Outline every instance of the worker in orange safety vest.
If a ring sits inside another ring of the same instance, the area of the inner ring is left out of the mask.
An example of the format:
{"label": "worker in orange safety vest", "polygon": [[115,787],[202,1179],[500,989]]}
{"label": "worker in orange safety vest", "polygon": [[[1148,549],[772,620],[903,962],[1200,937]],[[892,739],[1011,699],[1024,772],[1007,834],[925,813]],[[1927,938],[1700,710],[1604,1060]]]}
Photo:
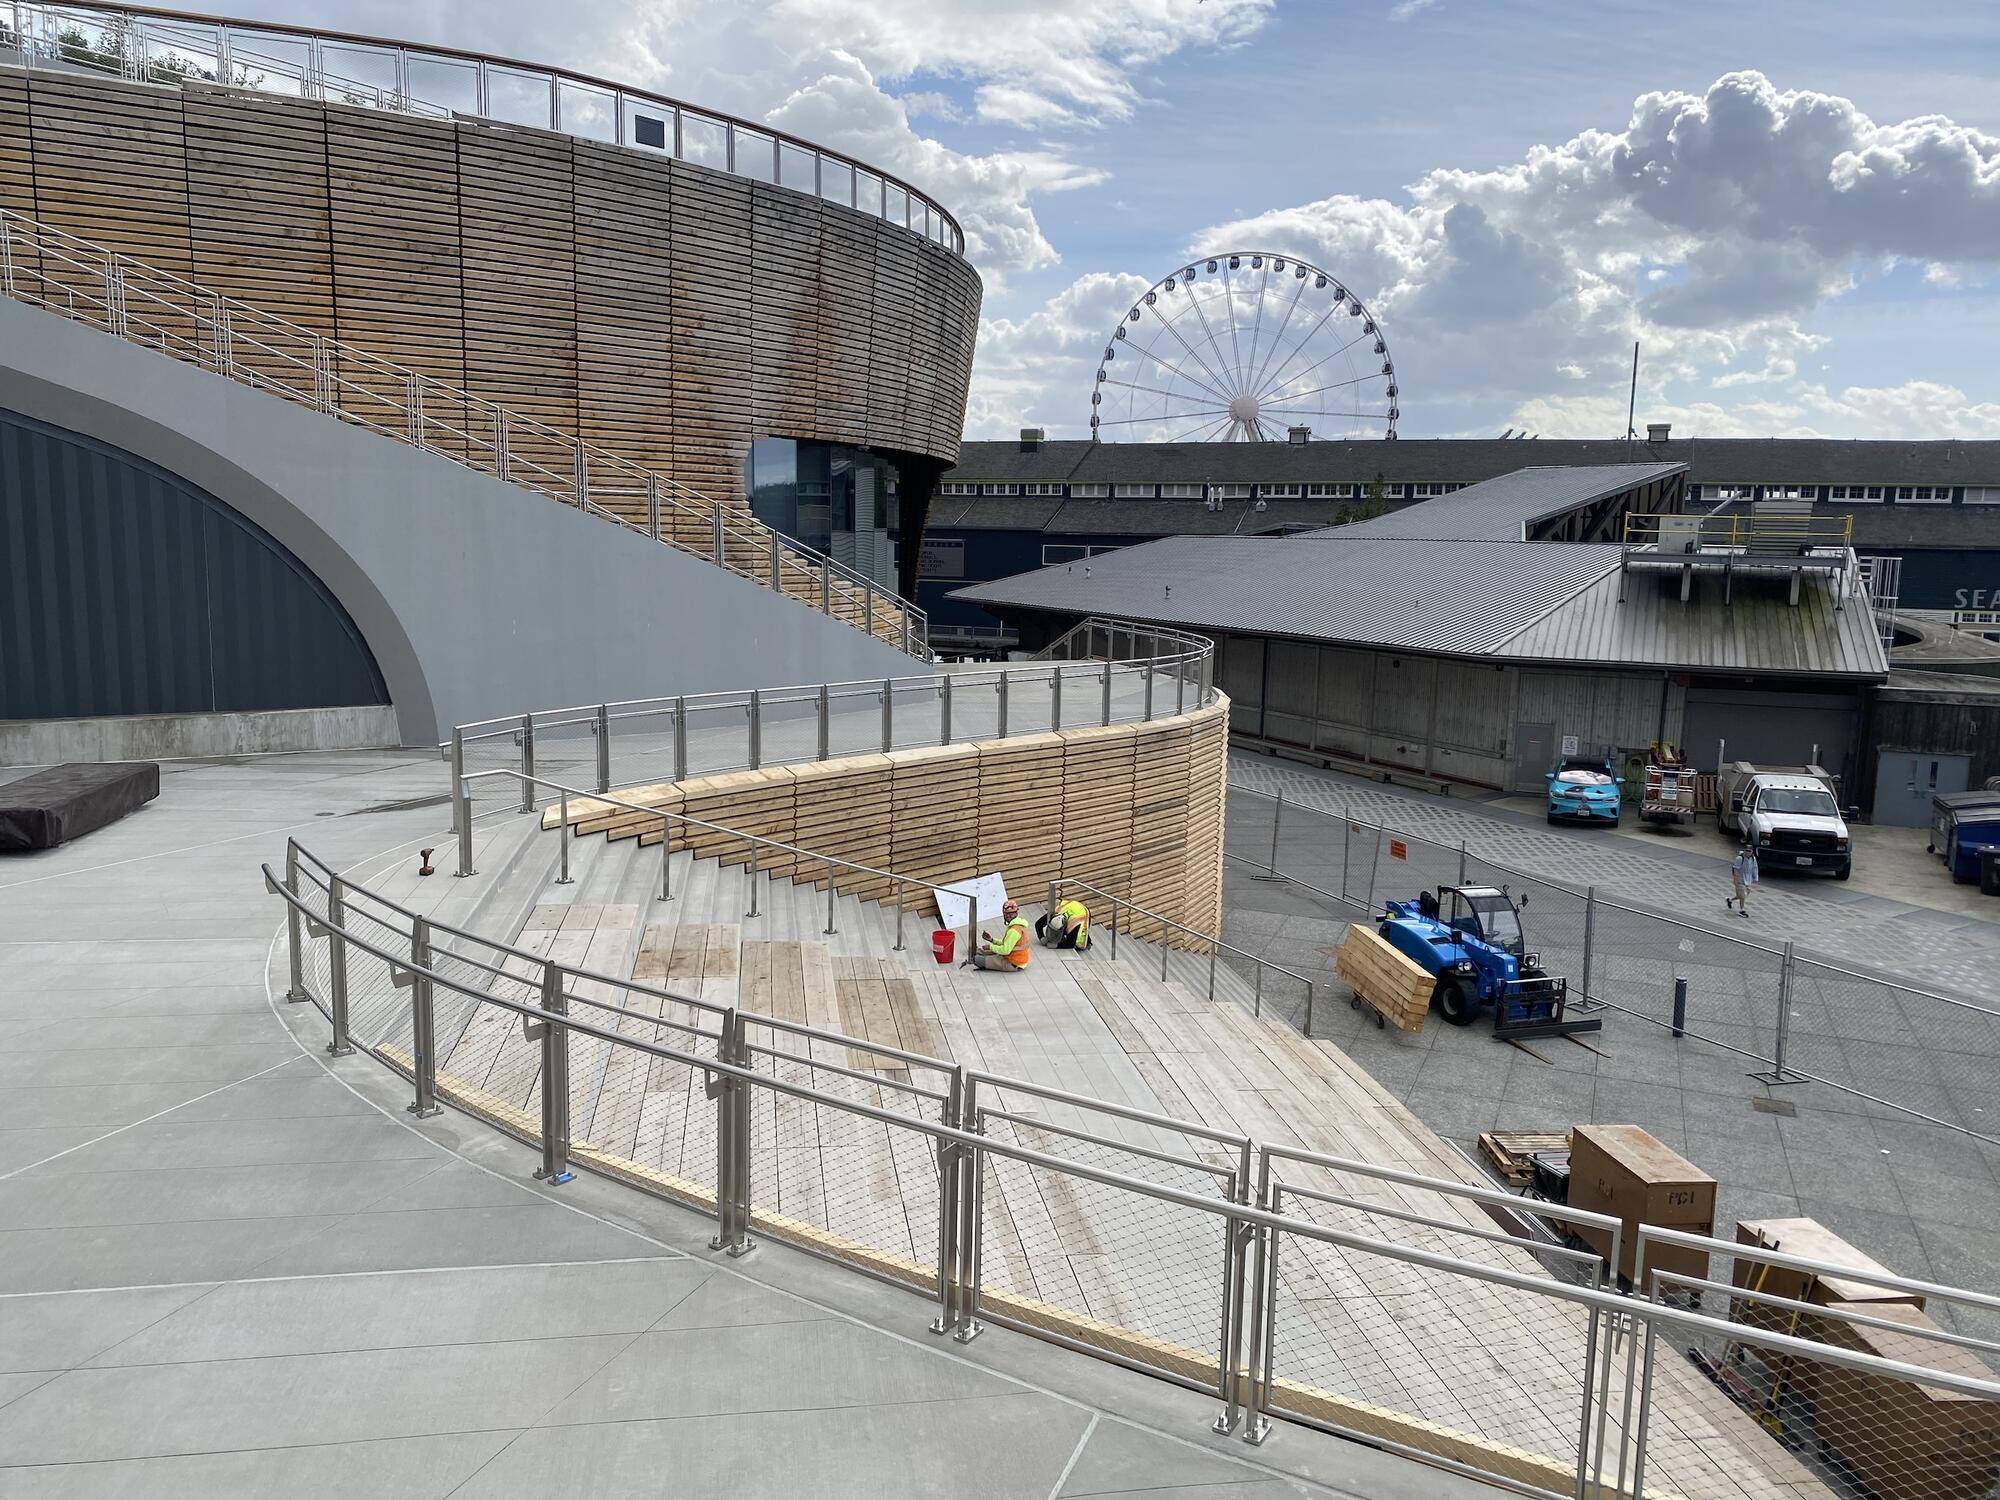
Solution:
{"label": "worker in orange safety vest", "polygon": [[983,946],[970,956],[974,968],[985,970],[1021,970],[1027,968],[1031,944],[1028,938],[1027,922],[1020,917],[1018,904],[1010,899],[1003,904],[1002,913],[1006,925],[1000,938],[996,941],[989,932],[982,930],[979,937]]}

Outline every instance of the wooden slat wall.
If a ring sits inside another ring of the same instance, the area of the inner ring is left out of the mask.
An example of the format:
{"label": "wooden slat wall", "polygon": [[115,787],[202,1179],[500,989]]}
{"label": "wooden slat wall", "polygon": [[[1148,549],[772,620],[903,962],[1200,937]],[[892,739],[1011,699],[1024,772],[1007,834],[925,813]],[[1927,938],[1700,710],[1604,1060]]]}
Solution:
{"label": "wooden slat wall", "polygon": [[0,69],[0,202],[173,274],[191,277],[452,385],[461,385],[653,467],[725,504],[741,504],[743,459],[755,435],[794,436],[956,459],[980,295],[977,273],[917,235],[839,206],[664,157],[520,127],[431,121],[331,103]]}
{"label": "wooden slat wall", "polygon": [[[1042,903],[1049,881],[1067,875],[1212,934],[1219,923],[1228,708],[1226,699],[1206,710],[1150,724],[1124,724],[842,758],[828,762],[732,773],[621,791],[622,800],[678,810],[711,822],[940,885],[996,871],[1023,903]],[[658,843],[658,821],[580,801],[570,811],[579,836],[600,832]],[[676,846],[735,865],[745,861],[745,847],[721,834],[691,829],[676,835]],[[766,852],[759,867],[822,887],[824,866]],[[890,900],[889,883],[841,873],[841,893]],[[1157,939],[1159,924],[1139,919],[1124,928]],[[912,908],[930,909],[929,890],[910,890]],[[1178,947],[1202,947],[1185,934],[1170,931],[1166,940]],[[544,826],[555,827],[559,811],[544,813]]]}
{"label": "wooden slat wall", "polygon": [[[27,75],[22,69],[0,68],[0,207],[31,218],[35,218],[35,195]],[[39,257],[17,243],[12,251],[24,296],[40,297]]]}

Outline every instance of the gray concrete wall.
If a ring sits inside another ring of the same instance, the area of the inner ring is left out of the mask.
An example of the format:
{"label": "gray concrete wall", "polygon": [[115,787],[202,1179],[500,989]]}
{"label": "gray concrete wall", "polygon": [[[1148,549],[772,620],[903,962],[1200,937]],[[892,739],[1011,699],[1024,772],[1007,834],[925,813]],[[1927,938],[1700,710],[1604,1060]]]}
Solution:
{"label": "gray concrete wall", "polygon": [[899,675],[914,670],[911,658],[799,603],[706,563],[531,493],[25,305],[0,298],[0,405],[130,451],[209,491],[282,541],[340,599],[369,643],[389,688],[404,744],[434,743],[455,723],[546,707],[657,695]]}
{"label": "gray concrete wall", "polygon": [[77,762],[203,758],[290,751],[395,747],[401,738],[394,709],[382,705],[259,712],[116,716],[36,721],[0,721],[0,766],[33,766]]}

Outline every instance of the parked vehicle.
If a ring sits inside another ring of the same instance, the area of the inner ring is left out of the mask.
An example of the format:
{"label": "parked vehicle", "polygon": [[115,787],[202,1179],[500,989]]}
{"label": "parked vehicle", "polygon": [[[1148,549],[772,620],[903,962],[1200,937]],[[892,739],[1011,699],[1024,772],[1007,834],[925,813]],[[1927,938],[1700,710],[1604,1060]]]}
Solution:
{"label": "parked vehicle", "polygon": [[1567,980],[1547,975],[1539,965],[1539,955],[1527,950],[1520,916],[1509,894],[1500,888],[1467,886],[1420,892],[1414,900],[1388,902],[1377,934],[1435,978],[1433,1001],[1447,1022],[1460,1026],[1471,1024],[1485,1007],[1493,1006],[1495,1037],[1549,1036],[1600,1030],[1600,1019],[1567,1017]]}
{"label": "parked vehicle", "polygon": [[1547,821],[1552,824],[1567,821],[1616,827],[1620,820],[1622,793],[1613,762],[1609,756],[1565,756],[1551,772],[1547,773]]}
{"label": "parked vehicle", "polygon": [[1698,809],[1699,781],[1697,774],[1671,745],[1655,742],[1651,747],[1645,768],[1640,814],[1644,821],[1662,824],[1692,822]]}
{"label": "parked vehicle", "polygon": [[1848,880],[1852,870],[1852,839],[1836,798],[1837,779],[1818,766],[1759,766],[1740,761],[1723,765],[1718,778],[1718,822],[1722,829],[1754,847],[1760,870],[1830,871],[1837,879]]}

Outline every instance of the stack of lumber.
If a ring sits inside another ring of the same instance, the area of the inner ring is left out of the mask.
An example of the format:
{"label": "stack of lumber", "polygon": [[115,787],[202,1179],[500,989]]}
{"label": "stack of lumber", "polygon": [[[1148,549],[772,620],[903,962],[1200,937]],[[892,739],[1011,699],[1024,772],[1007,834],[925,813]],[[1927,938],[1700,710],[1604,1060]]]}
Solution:
{"label": "stack of lumber", "polygon": [[1020,815],[1029,820],[1052,820],[1059,824],[1063,875],[1088,881],[1107,891],[1125,893],[1130,889],[1133,828],[1133,784],[1135,736],[1130,725],[1110,725],[1062,731],[1063,755],[1061,783],[1048,791],[1060,794],[1020,809]]}
{"label": "stack of lumber", "polygon": [[[880,869],[893,869],[893,831],[884,810],[890,760],[879,753],[794,766],[795,841],[803,848],[832,853],[841,858]],[[890,895],[890,882],[844,870],[836,875],[839,892],[871,900],[884,900]],[[804,860],[794,878],[817,887],[824,886],[825,868]]]}
{"label": "stack of lumber", "polygon": [[1371,927],[1353,923],[1339,951],[1336,970],[1354,990],[1354,994],[1385,1020],[1408,1033],[1422,1030],[1435,983],[1431,975],[1379,936]]}
{"label": "stack of lumber", "polygon": [[[977,745],[958,744],[899,751],[891,755],[890,815],[893,826],[893,869],[898,873],[941,885],[965,879],[979,870],[980,763]],[[920,909],[931,905],[930,891],[912,888],[907,894],[909,904]],[[1018,810],[1020,816],[1032,818],[1057,814],[1030,807]]]}
{"label": "stack of lumber", "polygon": [[[683,810],[688,817],[719,824],[738,834],[752,834],[786,843],[794,843],[794,773],[790,767],[774,767],[716,775],[685,784]],[[698,858],[715,858],[725,865],[748,864],[751,846],[731,834],[690,826],[684,828],[688,844]],[[778,876],[790,874],[793,857],[759,846],[756,857],[759,870]]]}
{"label": "stack of lumber", "polygon": [[[981,742],[977,747],[980,759],[980,800],[984,814],[979,841],[982,873],[1002,872],[1009,890],[1017,899],[1033,902],[1045,900],[1047,883],[1063,874],[1060,831],[1063,743],[1058,735],[1039,734],[1017,738]],[[1083,869],[1069,872],[1089,879]]]}
{"label": "stack of lumber", "polygon": [[1478,1149],[1506,1184],[1514,1188],[1526,1188],[1534,1179],[1533,1155],[1545,1152],[1566,1152],[1569,1148],[1568,1132],[1514,1131],[1481,1132],[1477,1138]]}
{"label": "stack of lumber", "polygon": [[[1135,748],[1130,895],[1135,905],[1166,915],[1182,912],[1186,880],[1186,834],[1190,810],[1190,726],[1183,720],[1148,726],[1139,734]],[[1126,930],[1155,942],[1167,935],[1158,930],[1164,925],[1141,916]]]}

